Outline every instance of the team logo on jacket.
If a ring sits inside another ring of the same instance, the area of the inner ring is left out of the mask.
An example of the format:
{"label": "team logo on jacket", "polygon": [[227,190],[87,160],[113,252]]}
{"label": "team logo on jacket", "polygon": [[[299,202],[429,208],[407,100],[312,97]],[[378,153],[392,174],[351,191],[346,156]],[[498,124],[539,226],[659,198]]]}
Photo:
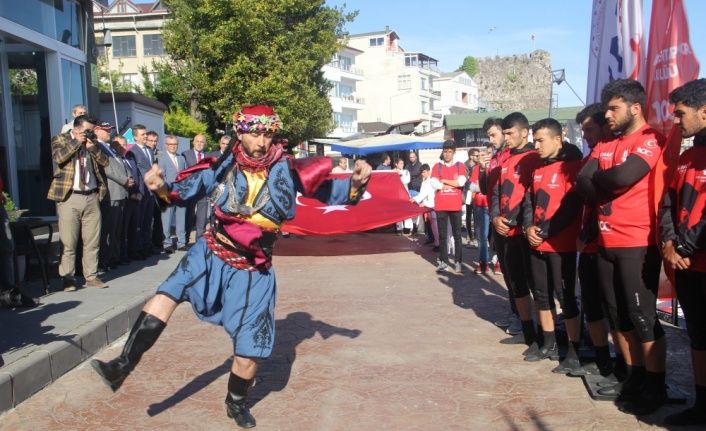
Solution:
{"label": "team logo on jacket", "polygon": [[551,182],[548,186],[551,189],[559,187],[561,185],[556,183],[558,174],[556,173],[554,173],[552,177]]}
{"label": "team logo on jacket", "polygon": [[[677,169],[677,170],[679,174],[683,174],[687,172],[688,166],[689,165],[685,164],[683,165],[679,165]],[[706,174],[706,169],[703,170],[704,174]]]}
{"label": "team logo on jacket", "polygon": [[643,145],[648,148],[658,148],[658,145],[657,140],[653,139],[648,139],[650,140],[645,141]]}

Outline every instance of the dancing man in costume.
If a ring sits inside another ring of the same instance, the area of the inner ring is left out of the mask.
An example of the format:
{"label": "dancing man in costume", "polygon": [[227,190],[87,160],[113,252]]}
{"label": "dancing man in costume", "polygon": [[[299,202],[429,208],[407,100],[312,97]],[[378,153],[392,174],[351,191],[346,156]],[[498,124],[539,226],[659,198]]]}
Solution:
{"label": "dancing man in costume", "polygon": [[273,109],[262,104],[243,107],[234,117],[237,140],[220,158],[206,158],[200,163],[181,172],[173,183],[167,183],[160,169],[155,165],[145,176],[145,184],[159,196],[162,203],[184,205],[188,199],[207,195],[214,205],[215,223],[191,248],[165,282],[158,287],[156,295],[145,304],[129,335],[121,355],[110,362],[92,360],[91,365],[114,392],[119,388],[147,350],[153,346],[179,302],[189,301],[198,317],[205,321],[223,326],[233,340],[234,354],[225,402],[228,415],[242,428],[255,427],[255,420],[245,406],[246,397],[253,384],[259,360],[269,357],[273,347],[275,327],[274,311],[276,295],[275,275],[271,265],[274,242],[282,225],[294,217],[297,191],[330,204],[356,204],[364,194],[372,168],[362,160],[357,161],[352,175],[345,179],[326,179],[331,167],[330,158],[318,157],[296,160],[287,156],[283,148],[283,142],[272,137],[282,124]]}

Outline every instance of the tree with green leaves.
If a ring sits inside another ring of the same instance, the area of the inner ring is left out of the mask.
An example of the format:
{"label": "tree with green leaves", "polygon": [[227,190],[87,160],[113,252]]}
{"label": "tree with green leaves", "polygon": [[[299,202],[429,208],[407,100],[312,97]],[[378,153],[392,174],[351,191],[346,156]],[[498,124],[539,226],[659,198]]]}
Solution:
{"label": "tree with green leaves", "polygon": [[340,48],[343,25],[355,18],[356,12],[346,13],[343,8],[327,6],[324,0],[271,0],[267,2],[254,2],[250,0],[164,0],[171,13],[163,29],[164,46],[172,61],[157,66],[159,81],[155,94],[170,93],[173,100],[195,119],[208,122],[211,130],[224,129],[226,124],[232,124],[234,114],[243,104],[264,103],[275,107],[283,123],[282,135],[291,139],[302,140],[327,134],[332,128],[331,108],[328,100],[329,82],[324,78],[322,68]]}
{"label": "tree with green leaves", "polygon": [[[97,63],[99,75],[99,93],[124,92],[131,92],[135,89],[131,83],[122,81],[122,62],[118,62],[117,70],[114,70],[109,67],[107,58],[104,56],[98,56]],[[111,86],[111,81],[112,83],[112,89]]]}
{"label": "tree with green leaves", "polygon": [[463,64],[456,70],[457,72],[461,71],[465,71],[470,77],[474,77],[478,71],[478,62],[476,58],[471,56],[466,56],[463,61]]}

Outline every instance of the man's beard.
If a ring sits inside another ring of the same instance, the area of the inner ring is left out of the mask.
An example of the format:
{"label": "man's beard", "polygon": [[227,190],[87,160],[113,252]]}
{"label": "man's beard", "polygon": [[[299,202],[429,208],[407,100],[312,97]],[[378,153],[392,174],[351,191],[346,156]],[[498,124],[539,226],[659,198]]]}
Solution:
{"label": "man's beard", "polygon": [[623,133],[632,126],[635,120],[635,115],[628,111],[627,116],[623,121],[619,123],[615,122],[615,128],[612,128],[611,131],[617,133]]}

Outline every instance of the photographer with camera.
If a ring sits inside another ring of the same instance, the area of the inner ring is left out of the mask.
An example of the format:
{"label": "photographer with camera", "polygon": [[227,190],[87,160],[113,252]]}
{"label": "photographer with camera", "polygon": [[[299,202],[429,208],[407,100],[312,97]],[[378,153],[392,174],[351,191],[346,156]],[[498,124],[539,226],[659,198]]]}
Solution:
{"label": "photographer with camera", "polygon": [[64,291],[71,292],[76,290],[75,271],[76,250],[80,235],[83,241],[83,255],[82,264],[86,285],[98,288],[108,287],[97,276],[98,253],[100,244],[101,218],[99,203],[106,194],[106,185],[100,167],[104,168],[109,165],[109,157],[96,146],[97,139],[94,130],[97,120],[89,115],[81,115],[74,120],[74,127],[67,133],[56,135],[51,142],[52,158],[56,166],[52,183],[47,198],[57,202],[59,234],[63,249],[59,270],[59,274],[63,280]]}

